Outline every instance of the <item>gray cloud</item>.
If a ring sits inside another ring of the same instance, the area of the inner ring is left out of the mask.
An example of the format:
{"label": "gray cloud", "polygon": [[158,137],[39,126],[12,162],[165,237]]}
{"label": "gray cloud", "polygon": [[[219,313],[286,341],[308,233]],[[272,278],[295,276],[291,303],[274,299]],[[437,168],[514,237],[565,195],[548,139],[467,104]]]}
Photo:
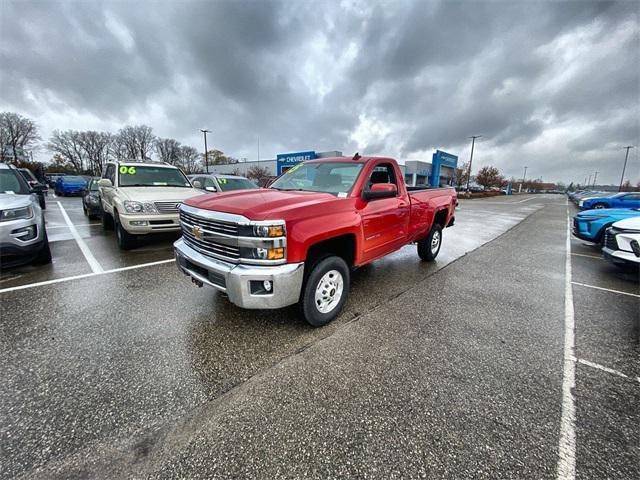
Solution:
{"label": "gray cloud", "polygon": [[[300,149],[336,149],[411,158],[429,158],[432,148],[447,149],[467,159],[469,134],[483,134],[477,153],[477,165],[496,164],[508,175],[519,175],[524,164],[532,174],[550,180],[578,180],[598,169],[602,181],[618,182],[622,144],[640,144],[640,44],[637,2],[582,2],[409,1],[380,3],[362,1],[326,2],[234,2],[230,1],[138,2],[37,2],[4,0],[0,7],[0,108],[32,116],[41,126],[45,137],[54,129],[78,128],[115,129],[126,123],[148,123],[161,136],[174,138],[200,148],[200,126],[211,128],[213,145],[233,155],[255,159],[259,135],[262,157]],[[640,180],[640,165],[632,155],[631,173]]]}

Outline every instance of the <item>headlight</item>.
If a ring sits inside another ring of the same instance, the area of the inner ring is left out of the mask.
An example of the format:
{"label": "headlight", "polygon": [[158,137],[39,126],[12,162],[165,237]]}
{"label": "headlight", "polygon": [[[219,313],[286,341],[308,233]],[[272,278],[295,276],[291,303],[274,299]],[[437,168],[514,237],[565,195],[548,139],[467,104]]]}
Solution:
{"label": "headlight", "polygon": [[0,222],[11,221],[21,219],[28,219],[33,217],[33,209],[29,206],[25,207],[20,207],[22,208],[4,210],[0,212]]}
{"label": "headlight", "polygon": [[156,206],[152,203],[147,202],[143,203],[134,201],[124,201],[124,208],[127,213],[139,214],[146,213],[157,213]]}
{"label": "headlight", "polygon": [[94,204],[100,203],[98,197],[94,195],[90,195],[88,198],[88,202]]}
{"label": "headlight", "polygon": [[240,253],[242,258],[261,260],[281,260],[285,258],[285,247],[271,248],[246,248],[242,247]]}
{"label": "headlight", "polygon": [[257,225],[253,227],[253,232],[255,236],[262,237],[280,237],[285,235],[285,229],[284,225]]}
{"label": "headlight", "polygon": [[584,201],[582,199],[581,201],[580,199],[579,204],[580,207],[584,205]]}

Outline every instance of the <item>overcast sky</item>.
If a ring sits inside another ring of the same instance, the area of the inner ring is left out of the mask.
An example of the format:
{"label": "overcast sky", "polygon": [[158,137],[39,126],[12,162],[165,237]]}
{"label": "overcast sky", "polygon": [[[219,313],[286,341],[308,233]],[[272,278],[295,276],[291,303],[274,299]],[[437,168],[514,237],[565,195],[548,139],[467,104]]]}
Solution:
{"label": "overcast sky", "polygon": [[[37,121],[46,140],[53,129],[89,129],[115,131],[125,124],[148,124],[156,133],[202,149],[201,127],[210,128],[209,144],[234,157],[256,159],[259,137],[261,158],[274,158],[276,153],[310,150],[333,150],[429,160],[437,148],[459,155],[462,162],[469,159],[470,135],[483,135],[474,153],[474,170],[484,165],[496,165],[508,176],[522,177],[523,166],[529,166],[527,177],[580,182],[597,170],[599,182],[619,183],[624,157],[623,146],[640,144],[640,64],[639,1],[591,2],[370,1],[238,2],[205,1],[39,2],[0,0],[0,110],[16,111]],[[637,149],[631,153],[628,170],[634,183],[640,180],[640,166]]]}

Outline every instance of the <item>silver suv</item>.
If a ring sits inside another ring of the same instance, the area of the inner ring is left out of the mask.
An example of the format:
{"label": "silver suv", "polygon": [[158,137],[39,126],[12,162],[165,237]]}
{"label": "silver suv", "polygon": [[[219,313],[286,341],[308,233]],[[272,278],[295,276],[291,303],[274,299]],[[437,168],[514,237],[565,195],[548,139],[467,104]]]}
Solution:
{"label": "silver suv", "polygon": [[4,268],[24,263],[46,264],[51,262],[51,255],[45,225],[44,215],[40,207],[38,195],[32,190],[16,168],[5,164],[0,164],[0,267]]}

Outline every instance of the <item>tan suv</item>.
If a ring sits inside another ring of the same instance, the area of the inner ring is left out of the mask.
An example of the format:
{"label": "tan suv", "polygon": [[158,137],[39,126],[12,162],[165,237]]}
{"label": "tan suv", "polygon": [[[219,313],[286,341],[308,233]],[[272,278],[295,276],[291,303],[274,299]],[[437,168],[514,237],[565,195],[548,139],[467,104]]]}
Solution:
{"label": "tan suv", "polygon": [[179,207],[185,199],[204,193],[193,187],[189,180],[180,169],[170,164],[147,161],[115,161],[106,164],[101,178],[98,182],[102,220],[104,230],[115,228],[119,248],[127,250],[135,247],[137,236],[159,232],[180,231],[179,214]]}

